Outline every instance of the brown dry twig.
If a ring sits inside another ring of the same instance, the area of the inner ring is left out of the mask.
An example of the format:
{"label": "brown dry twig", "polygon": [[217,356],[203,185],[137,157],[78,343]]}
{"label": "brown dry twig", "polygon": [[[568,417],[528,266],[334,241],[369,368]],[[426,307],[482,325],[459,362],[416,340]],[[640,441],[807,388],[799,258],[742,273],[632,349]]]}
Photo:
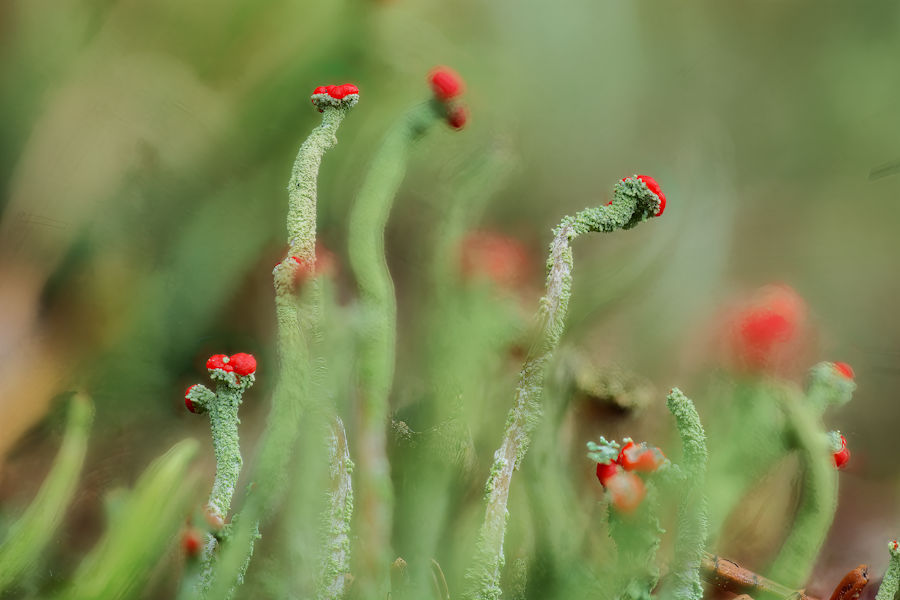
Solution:
{"label": "brown dry twig", "polygon": [[[794,590],[758,575],[730,560],[707,553],[703,557],[702,567],[705,580],[718,590],[745,595],[751,594],[759,600],[766,598],[782,600],[818,600],[817,598],[807,595],[804,590]],[[845,575],[832,594],[830,600],[857,600],[868,582],[868,566],[861,565]]]}

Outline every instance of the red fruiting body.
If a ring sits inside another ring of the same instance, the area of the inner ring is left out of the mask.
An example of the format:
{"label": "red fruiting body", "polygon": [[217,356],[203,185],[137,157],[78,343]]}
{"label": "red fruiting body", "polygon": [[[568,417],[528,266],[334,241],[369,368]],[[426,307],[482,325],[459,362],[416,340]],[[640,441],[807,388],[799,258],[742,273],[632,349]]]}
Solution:
{"label": "red fruiting body", "polygon": [[623,464],[625,452],[629,450],[635,446],[634,442],[631,440],[626,438],[626,440],[624,444],[620,450],[620,452],[616,460],[619,465]]}
{"label": "red fruiting body", "polygon": [[[336,100],[343,100],[347,95],[359,94],[359,90],[358,87],[352,84],[345,84],[339,85],[318,86],[313,92],[313,96],[324,94],[327,95]],[[315,103],[315,98],[312,99],[313,103]]]}
{"label": "red fruiting body", "polygon": [[223,354],[217,354],[210,357],[207,361],[206,366],[208,370],[221,369],[227,372],[233,371],[233,367],[229,364],[230,358]]}
{"label": "red fruiting body", "polygon": [[608,479],[616,474],[620,471],[620,467],[615,462],[606,464],[602,463],[597,463],[596,474],[598,479],[605,488],[608,480]]}
{"label": "red fruiting body", "polygon": [[531,275],[531,263],[527,250],[523,244],[514,238],[499,233],[487,231],[475,231],[466,235],[461,242],[460,270],[464,279],[469,280],[487,279],[500,287],[512,290],[526,285]]}
{"label": "red fruiting body", "polygon": [[844,362],[834,362],[834,367],[837,372],[846,379],[853,380],[855,375],[853,370],[851,366]]}
{"label": "red fruiting body", "polygon": [[833,454],[833,458],[836,469],[842,469],[848,462],[850,458],[850,452],[846,444],[846,440],[844,436],[840,434],[841,445],[841,449]]}
{"label": "red fruiting body", "polygon": [[185,396],[185,405],[188,410],[193,413],[198,414],[198,410],[196,410],[191,399],[189,397],[191,390],[198,384],[195,384],[186,389]]}
{"label": "red fruiting body", "polygon": [[[654,216],[658,217],[662,215],[666,206],[666,198],[659,185],[652,177],[644,175],[637,175],[637,179],[641,180],[648,188],[651,192],[659,198],[660,203],[659,208]],[[624,177],[621,181],[625,181]],[[613,203],[609,202],[608,205]]]}
{"label": "red fruiting body", "polygon": [[252,355],[244,353],[238,353],[230,357],[229,365],[233,368],[234,372],[241,376],[245,376],[256,372],[257,364],[255,359]]}
{"label": "red fruiting body", "polygon": [[458,96],[464,91],[465,85],[461,77],[453,70],[445,66],[438,66],[431,70],[428,78],[435,97],[442,102],[446,102]]}
{"label": "red fruiting body", "polygon": [[466,107],[462,105],[456,105],[447,110],[447,122],[454,130],[461,130],[466,124],[468,120],[468,111]]}
{"label": "red fruiting body", "polygon": [[203,544],[201,534],[196,528],[190,528],[183,533],[182,540],[182,546],[186,555],[189,557],[195,557],[200,553]]}
{"label": "red fruiting body", "polygon": [[756,299],[738,315],[734,340],[738,356],[747,366],[757,369],[763,368],[774,362],[780,351],[794,339],[805,318],[805,302],[788,286],[771,286],[763,289]]}
{"label": "red fruiting body", "polygon": [[655,214],[656,218],[662,215],[666,206],[666,198],[659,185],[652,177],[644,175],[638,175],[638,179],[645,183],[651,192],[655,194],[660,199],[660,205],[658,210]]}
{"label": "red fruiting body", "polygon": [[623,451],[619,454],[618,462],[626,471],[654,472],[665,462],[665,457],[660,449],[643,443],[636,445],[629,443]]}
{"label": "red fruiting body", "polygon": [[626,514],[634,511],[640,504],[646,493],[646,489],[643,482],[636,474],[625,471],[621,471],[608,479],[606,483],[606,487],[610,495],[613,506],[619,511]]}

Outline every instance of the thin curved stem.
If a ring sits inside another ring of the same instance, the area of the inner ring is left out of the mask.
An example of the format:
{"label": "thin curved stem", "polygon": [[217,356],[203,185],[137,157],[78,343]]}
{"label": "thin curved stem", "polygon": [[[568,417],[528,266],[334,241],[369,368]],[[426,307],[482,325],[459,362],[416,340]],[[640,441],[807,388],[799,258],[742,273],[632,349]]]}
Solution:
{"label": "thin curved stem", "polygon": [[507,506],[512,475],[528,450],[531,434],[541,416],[541,400],[545,369],[562,336],[571,292],[573,261],[570,242],[580,235],[589,232],[607,232],[630,228],[655,214],[658,200],[636,176],[616,184],[614,202],[610,205],[586,209],[573,216],[566,217],[555,230],[549,253],[546,292],[540,303],[538,337],[530,349],[522,368],[502,443],[495,453],[492,468],[486,485],[487,505],[474,564],[467,574],[471,586],[465,598],[481,600],[496,600],[502,593],[500,586],[501,570],[505,562],[503,548],[508,513]]}
{"label": "thin curved stem", "polygon": [[833,520],[837,504],[838,479],[832,460],[828,437],[821,422],[811,407],[806,406],[793,396],[785,396],[784,407],[788,420],[788,424],[796,438],[803,476],[800,504],[791,530],[772,566],[769,577],[790,587],[800,588],[806,583]]}
{"label": "thin curved stem", "polygon": [[410,153],[414,144],[440,117],[432,102],[415,107],[388,132],[368,171],[350,216],[349,235],[349,259],[359,287],[361,321],[359,343],[358,389],[360,398],[361,428],[359,443],[359,495],[360,499],[359,546],[366,551],[360,557],[362,563],[359,575],[363,582],[376,581],[374,589],[387,591],[387,568],[392,558],[390,539],[394,499],[386,448],[389,417],[389,396],[393,381],[396,338],[396,300],[384,248],[384,231],[396,193],[405,175]]}

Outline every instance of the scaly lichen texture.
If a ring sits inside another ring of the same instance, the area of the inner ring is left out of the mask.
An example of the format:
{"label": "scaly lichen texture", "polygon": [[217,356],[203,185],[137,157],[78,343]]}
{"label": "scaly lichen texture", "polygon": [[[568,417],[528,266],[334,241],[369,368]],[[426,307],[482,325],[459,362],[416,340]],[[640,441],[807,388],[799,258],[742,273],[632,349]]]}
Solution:
{"label": "scaly lichen texture", "polygon": [[288,186],[289,202],[287,221],[288,241],[290,248],[288,255],[297,257],[309,264],[314,264],[315,258],[317,200],[317,177],[324,154],[337,143],[336,133],[341,123],[349,110],[349,106],[341,105],[337,107],[327,106],[323,108],[321,124],[315,128],[301,146],[293,166],[292,172]]}
{"label": "scaly lichen texture", "polygon": [[539,316],[540,321],[539,338],[530,350],[520,373],[513,406],[509,414],[503,442],[494,455],[494,462],[486,485],[487,505],[474,564],[467,574],[470,584],[466,598],[482,600],[496,600],[501,595],[500,578],[504,562],[503,545],[506,527],[509,487],[512,475],[527,451],[531,434],[541,414],[540,402],[545,369],[562,336],[571,292],[573,261],[570,242],[580,235],[591,232],[609,232],[633,227],[660,212],[661,199],[649,189],[644,181],[635,176],[616,183],[614,201],[608,205],[586,209],[573,216],[566,217],[555,230],[549,253],[545,296],[541,300]]}
{"label": "scaly lichen texture", "polygon": [[673,388],[667,398],[667,406],[675,419],[683,449],[683,471],[686,483],[680,489],[682,495],[678,512],[678,529],[669,577],[660,597],[675,600],[701,600],[703,593],[700,572],[709,526],[709,513],[707,500],[704,493],[708,456],[705,433],[694,405],[679,389]]}
{"label": "scaly lichen texture", "polygon": [[888,543],[890,558],[889,565],[877,594],[874,600],[894,600],[900,588],[900,545],[896,539]]}
{"label": "scaly lichen texture", "polygon": [[331,456],[331,489],[329,493],[329,510],[325,517],[326,545],[324,561],[317,593],[317,600],[339,600],[344,597],[350,573],[350,525],[353,509],[353,496],[351,474],[353,468],[343,424],[338,417],[333,424],[330,452]]}

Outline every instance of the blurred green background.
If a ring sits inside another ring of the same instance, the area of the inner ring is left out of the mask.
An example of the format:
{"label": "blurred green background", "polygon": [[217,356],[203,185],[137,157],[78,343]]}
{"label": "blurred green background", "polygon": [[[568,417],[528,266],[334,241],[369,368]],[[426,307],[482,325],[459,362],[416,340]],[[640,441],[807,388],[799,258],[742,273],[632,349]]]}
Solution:
{"label": "blurred green background", "polygon": [[[702,397],[704,376],[718,366],[717,329],[724,308],[768,282],[787,282],[807,300],[811,317],[810,336],[789,375],[801,382],[806,368],[820,359],[851,362],[860,386],[852,403],[828,417],[850,440],[855,464],[843,475],[839,514],[820,569],[884,564],[882,530],[897,530],[900,325],[897,315],[900,206],[900,75],[900,4],[886,0],[867,2],[650,3],[579,0],[560,3],[376,1],[173,2],[11,0],[0,4],[0,354],[0,449],[5,456],[0,477],[0,501],[11,508],[26,504],[49,466],[61,420],[52,400],[73,387],[89,391],[99,408],[82,494],[69,521],[67,553],[90,546],[102,521],[98,499],[112,486],[131,482],[139,468],[186,434],[206,440],[206,425],[182,409],[182,389],[203,375],[203,361],[211,352],[253,352],[260,360],[259,380],[242,412],[250,441],[265,416],[274,326],[270,271],[283,253],[287,179],[297,146],[319,119],[307,98],[317,84],[357,82],[362,99],[339,133],[340,143],[324,160],[319,187],[319,237],[338,257],[342,298],[351,299],[356,289],[345,265],[347,214],[378,139],[402,110],[428,96],[425,75],[434,64],[450,64],[466,78],[471,120],[464,132],[434,131],[419,147],[388,229],[388,259],[397,286],[400,315],[397,409],[401,412],[411,390],[428,385],[410,366],[421,346],[414,323],[427,289],[429,244],[442,226],[456,175],[488,152],[500,151],[514,163],[514,172],[473,225],[519,237],[533,255],[533,292],[524,300],[526,312],[536,309],[549,230],[563,215],[609,199],[614,181],[631,173],[653,174],[669,197],[665,217],[628,234],[576,243],[576,277],[568,341],[653,382],[652,430],[666,390],[676,383],[695,397],[701,412],[715,409],[716,399]],[[511,400],[511,390],[496,393],[498,424]]]}

